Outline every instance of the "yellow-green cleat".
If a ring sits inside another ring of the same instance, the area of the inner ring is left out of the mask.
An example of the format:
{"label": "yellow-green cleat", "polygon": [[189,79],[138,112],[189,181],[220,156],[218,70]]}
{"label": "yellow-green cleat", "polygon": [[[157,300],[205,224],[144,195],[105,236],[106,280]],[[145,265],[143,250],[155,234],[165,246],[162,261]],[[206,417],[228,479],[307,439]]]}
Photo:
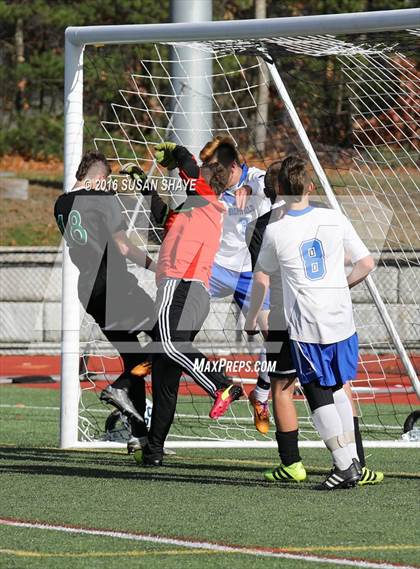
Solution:
{"label": "yellow-green cleat", "polygon": [[296,462],[291,465],[287,466],[282,465],[282,464],[274,469],[265,471],[264,476],[267,481],[274,482],[278,481],[297,482],[301,482],[307,479],[307,474],[302,462]]}
{"label": "yellow-green cleat", "polygon": [[137,464],[141,465],[143,461],[143,450],[141,447],[137,449],[132,453],[135,461]]}
{"label": "yellow-green cleat", "polygon": [[384,473],[380,471],[373,471],[366,467],[362,467],[362,474],[360,479],[357,484],[361,486],[366,485],[373,485],[381,483],[384,479]]}

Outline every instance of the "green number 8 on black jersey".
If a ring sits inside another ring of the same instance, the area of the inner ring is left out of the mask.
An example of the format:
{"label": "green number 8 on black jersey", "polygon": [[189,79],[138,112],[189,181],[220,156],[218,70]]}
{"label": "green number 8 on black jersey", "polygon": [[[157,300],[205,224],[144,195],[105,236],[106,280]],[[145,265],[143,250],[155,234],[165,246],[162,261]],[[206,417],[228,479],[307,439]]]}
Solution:
{"label": "green number 8 on black jersey", "polygon": [[82,246],[86,245],[88,236],[87,231],[83,228],[82,223],[81,216],[78,210],[74,209],[69,212],[67,226],[64,225],[63,215],[59,214],[57,217],[57,222],[59,226],[61,232],[63,236],[64,236],[69,247],[78,246],[76,245]]}

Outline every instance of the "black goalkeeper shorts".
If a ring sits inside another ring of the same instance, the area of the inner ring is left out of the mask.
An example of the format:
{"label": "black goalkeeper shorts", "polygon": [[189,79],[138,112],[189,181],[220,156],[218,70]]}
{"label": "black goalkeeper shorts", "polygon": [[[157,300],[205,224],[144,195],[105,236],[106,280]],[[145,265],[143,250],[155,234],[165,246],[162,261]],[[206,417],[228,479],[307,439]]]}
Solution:
{"label": "black goalkeeper shorts", "polygon": [[287,330],[278,331],[269,331],[265,344],[267,354],[266,355],[269,366],[269,377],[275,379],[288,379],[296,377],[296,371],[291,352],[291,347],[289,335]]}

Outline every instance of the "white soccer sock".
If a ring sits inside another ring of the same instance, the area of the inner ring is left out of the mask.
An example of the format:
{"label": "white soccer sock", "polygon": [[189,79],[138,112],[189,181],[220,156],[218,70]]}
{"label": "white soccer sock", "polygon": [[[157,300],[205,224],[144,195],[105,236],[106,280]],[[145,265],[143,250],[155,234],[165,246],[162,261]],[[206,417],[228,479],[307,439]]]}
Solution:
{"label": "white soccer sock", "polygon": [[261,403],[265,403],[268,401],[270,390],[268,389],[264,389],[260,387],[257,385],[254,390],[254,394],[256,399]]}
{"label": "white soccer sock", "polygon": [[257,400],[262,403],[266,403],[268,401],[270,390],[270,379],[266,367],[267,358],[266,357],[266,349],[263,347],[260,352],[259,357],[260,366],[259,377],[262,381],[269,385],[267,389],[262,387],[257,384],[254,390],[254,394]]}
{"label": "white soccer sock", "polygon": [[344,436],[353,459],[354,458],[359,459],[358,457],[354,431],[354,421],[351,403],[344,389],[339,389],[333,393],[334,402],[338,412],[343,426]]}
{"label": "white soccer sock", "polygon": [[352,457],[349,449],[343,441],[343,426],[337,409],[334,403],[317,408],[312,414],[312,418],[315,426],[320,436],[332,454],[334,464],[341,470],[346,470],[352,463]]}
{"label": "white soccer sock", "polygon": [[270,380],[269,375],[267,369],[267,361],[266,348],[262,347],[260,352],[259,355],[260,368],[259,375],[266,383],[270,383]]}

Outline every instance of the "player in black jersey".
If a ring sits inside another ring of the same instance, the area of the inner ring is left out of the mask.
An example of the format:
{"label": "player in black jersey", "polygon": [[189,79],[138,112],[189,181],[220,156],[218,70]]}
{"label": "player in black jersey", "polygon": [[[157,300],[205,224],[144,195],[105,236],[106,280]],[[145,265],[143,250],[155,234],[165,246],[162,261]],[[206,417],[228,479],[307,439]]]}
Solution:
{"label": "player in black jersey", "polygon": [[112,171],[104,155],[98,152],[87,152],[83,157],[76,173],[76,184],[70,192],[60,195],[55,204],[54,215],[61,232],[69,247],[70,257],[79,270],[78,287],[78,296],[84,308],[95,320],[108,340],[120,354],[124,369],[116,381],[101,393],[101,400],[111,404],[131,418],[133,438],[141,440],[146,438],[147,430],[143,420],[146,402],[144,377],[134,377],[131,373],[132,369],[147,361],[148,357],[139,344],[137,337],[141,330],[149,334],[153,327],[154,301],[139,285],[135,276],[128,271],[126,259],[150,270],[154,270],[153,261],[141,250],[134,246],[126,236],[126,224],[122,215],[120,206],[114,192],[109,190],[107,179]]}

